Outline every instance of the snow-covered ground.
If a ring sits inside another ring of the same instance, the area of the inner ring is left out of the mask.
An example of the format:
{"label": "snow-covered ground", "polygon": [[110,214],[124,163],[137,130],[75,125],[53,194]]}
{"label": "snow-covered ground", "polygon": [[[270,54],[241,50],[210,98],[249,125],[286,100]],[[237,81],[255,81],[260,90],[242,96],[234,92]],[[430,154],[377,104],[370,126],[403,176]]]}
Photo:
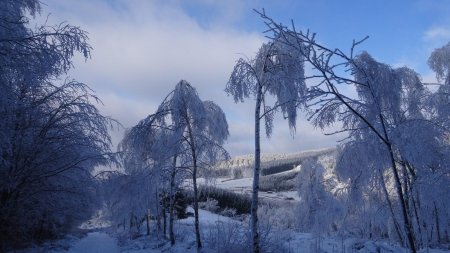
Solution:
{"label": "snow-covered ground", "polygon": [[117,244],[117,240],[109,235],[103,232],[92,232],[87,234],[87,236],[76,243],[67,253],[98,253],[102,252],[109,253],[120,253],[121,251]]}
{"label": "snow-covered ground", "polygon": [[[194,222],[193,217],[177,221],[175,225],[177,243],[172,247],[169,242],[154,234],[147,236],[143,235],[132,240],[128,235],[116,235],[105,232],[105,228],[93,228],[99,231],[89,233],[82,239],[71,236],[65,239],[41,247],[37,247],[17,252],[24,253],[102,253],[161,253],[165,252],[176,253],[193,253],[197,252],[195,247]],[[360,240],[353,238],[342,240],[341,238],[333,237],[314,236],[308,233],[301,233],[294,230],[278,230],[271,226],[268,237],[264,239],[279,246],[275,252],[302,253],[312,253],[316,252],[325,253],[408,253],[406,249],[398,245],[383,241]],[[240,243],[245,243],[248,225],[246,220],[242,221],[212,213],[205,210],[200,210],[200,223],[204,248],[203,253],[237,252],[235,251],[224,251],[225,247],[237,246],[241,247]],[[449,253],[450,250],[424,249],[420,253]],[[188,211],[193,211],[190,207]]]}
{"label": "snow-covered ground", "polygon": [[102,209],[97,212],[94,215],[91,219],[81,224],[79,228],[85,230],[96,230],[110,227],[112,223],[105,219],[104,214],[104,210],[102,210]]}
{"label": "snow-covered ground", "polygon": [[[199,209],[199,216],[201,219],[200,221],[203,226],[207,226],[209,227],[214,225],[218,222],[235,223],[240,221],[237,221],[237,220],[217,214],[211,212],[206,210]],[[179,221],[180,224],[184,224],[189,225],[194,224],[194,217],[188,217],[188,218],[180,220]],[[188,207],[186,212],[190,212],[193,213],[194,211],[192,207]]]}
{"label": "snow-covered ground", "polygon": [[[50,243],[21,252],[26,253],[39,253],[43,252],[56,253],[68,252],[75,253],[105,252],[110,253],[122,252],[127,253],[161,253],[165,252],[178,253],[193,253],[197,252],[195,244],[194,223],[194,217],[189,217],[175,222],[176,245],[172,246],[167,240],[163,240],[161,233],[156,234],[155,229],[150,236],[146,236],[143,230],[140,236],[134,235],[132,240],[130,234],[113,233],[107,228],[111,224],[104,219],[103,213],[100,211],[90,220],[81,225],[80,228],[90,232],[83,238],[69,235],[66,239]],[[270,224],[266,229],[266,235],[262,243],[271,244],[273,248],[270,252],[307,253],[388,253],[408,253],[407,249],[387,241],[374,241],[351,238],[344,239],[337,237],[315,236],[309,233],[301,233],[292,229],[279,229]],[[244,245],[248,245],[248,217],[242,216],[236,219],[199,209],[201,235],[204,247],[203,253],[216,252],[248,252],[247,248],[243,250]],[[211,182],[207,182],[219,188],[246,195],[251,195],[253,178],[243,178],[239,179],[227,178],[218,178]],[[294,203],[300,200],[296,191],[260,191],[260,197],[265,200],[286,201],[283,203]],[[326,155],[321,162],[328,170],[326,175],[332,179],[331,168],[333,161]],[[291,170],[274,174],[270,176],[281,176],[300,171],[302,166],[298,166]],[[420,253],[449,253],[450,250],[426,249]],[[208,184],[203,178],[198,180],[199,184]],[[194,213],[190,206],[187,211]],[[154,229],[156,224],[151,224]],[[188,179],[185,185],[189,185]]]}
{"label": "snow-covered ground", "polygon": [[[206,183],[205,179],[201,178],[197,179],[197,183],[200,185],[208,184],[219,188],[229,190],[237,193],[246,195],[251,197],[252,190],[253,178],[242,178],[238,179],[228,178],[219,178],[215,179],[213,183]],[[262,199],[275,200],[298,201],[299,199],[297,191],[260,191],[258,196]],[[280,175],[300,171],[298,166],[291,170],[279,173],[274,174],[270,175],[272,176]],[[190,179],[185,180],[185,187],[193,187]]]}

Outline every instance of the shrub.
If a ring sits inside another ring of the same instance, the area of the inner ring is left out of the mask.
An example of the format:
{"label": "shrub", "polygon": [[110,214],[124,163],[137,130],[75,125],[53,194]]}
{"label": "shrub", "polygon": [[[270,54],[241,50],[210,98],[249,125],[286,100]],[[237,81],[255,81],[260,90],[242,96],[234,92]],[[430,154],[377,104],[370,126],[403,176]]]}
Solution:
{"label": "shrub", "polygon": [[251,251],[250,245],[250,238],[248,228],[243,228],[239,222],[233,222],[229,221],[225,222],[221,221],[217,221],[215,225],[209,229],[205,237],[206,242],[211,250],[215,250],[215,252],[228,253],[245,253]]}
{"label": "shrub", "polygon": [[218,202],[218,201],[213,198],[209,198],[209,196],[205,202],[199,202],[199,208],[202,209],[207,210],[211,212],[215,212],[219,209]]}
{"label": "shrub", "polygon": [[291,170],[301,162],[287,162],[289,163],[284,163],[273,165],[268,165],[264,166],[261,170],[261,175],[264,176],[283,172]]}
{"label": "shrub", "polygon": [[263,191],[292,191],[296,189],[297,181],[296,182],[296,177],[298,173],[297,171],[293,171],[293,172],[284,173],[280,175],[261,176],[260,181],[260,190]]}
{"label": "shrub", "polygon": [[243,178],[243,172],[241,168],[235,168],[232,170],[233,176],[234,179],[239,179]]}

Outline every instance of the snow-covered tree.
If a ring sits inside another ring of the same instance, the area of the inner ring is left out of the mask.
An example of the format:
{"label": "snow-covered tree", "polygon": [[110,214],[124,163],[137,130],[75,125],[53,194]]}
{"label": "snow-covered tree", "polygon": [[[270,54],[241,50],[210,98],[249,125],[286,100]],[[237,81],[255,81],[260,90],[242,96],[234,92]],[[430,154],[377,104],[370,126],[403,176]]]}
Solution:
{"label": "snow-covered tree", "polygon": [[428,60],[428,64],[432,70],[436,73],[436,77],[439,83],[437,92],[431,97],[430,102],[435,111],[435,117],[439,124],[443,125],[448,128],[450,127],[450,86],[450,42],[448,44],[440,48],[434,50]]}
{"label": "snow-covered tree", "polygon": [[[426,143],[427,153],[423,155],[425,162],[421,164],[420,175],[416,175],[417,182],[415,190],[424,196],[420,199],[422,202],[422,215],[426,216],[422,220],[432,224],[426,236],[429,241],[431,237],[432,242],[445,243],[450,241],[449,235],[450,223],[450,202],[441,200],[450,198],[450,188],[443,185],[450,185],[450,165],[448,160],[450,143],[449,137],[450,125],[450,42],[442,47],[434,50],[428,60],[429,67],[436,73],[439,87],[437,91],[430,96],[429,103],[431,104],[432,112],[430,117],[433,124],[429,124],[411,134],[418,134],[418,136],[427,135]],[[433,230],[435,230],[435,234],[433,237]],[[416,205],[420,206],[420,202]]]}
{"label": "snow-covered tree", "polygon": [[172,94],[159,107],[158,111],[170,111],[173,128],[178,135],[176,139],[180,140],[183,152],[180,153],[179,158],[185,166],[189,167],[192,176],[195,223],[196,244],[199,249],[202,247],[200,233],[198,207],[198,193],[197,178],[199,169],[204,169],[214,164],[220,159],[228,159],[228,154],[222,147],[222,145],[229,135],[228,130],[228,125],[223,111],[214,103],[210,101],[201,101],[195,89],[186,81],[182,80],[176,86]]}
{"label": "snow-covered tree", "polygon": [[147,200],[152,199],[154,203],[147,203],[147,206],[160,206],[157,209],[162,211],[154,213],[158,218],[161,213],[164,220],[163,232],[164,238],[166,235],[166,217],[164,209],[166,205],[164,202],[168,193],[169,197],[169,236],[172,244],[176,243],[173,230],[174,215],[175,195],[178,190],[183,179],[186,177],[185,168],[181,166],[178,158],[181,145],[181,140],[177,138],[177,132],[170,123],[170,111],[159,111],[155,114],[150,115],[141,121],[127,132],[119,146],[124,162],[125,172],[128,174],[146,174],[146,180],[142,182],[144,185],[149,183],[154,186],[155,194],[150,196],[156,196],[156,198],[145,196],[150,193],[144,193],[143,197]]}
{"label": "snow-covered tree", "polygon": [[[260,122],[264,118],[266,134],[269,138],[272,132],[274,115],[277,110],[281,110],[284,116],[288,121],[291,130],[295,132],[295,127],[297,115],[297,108],[302,102],[303,96],[306,89],[304,77],[303,60],[303,56],[291,47],[291,45],[281,42],[276,38],[271,41],[262,45],[254,59],[246,59],[240,58],[237,62],[231,74],[225,90],[228,94],[232,96],[235,102],[244,102],[245,98],[256,97],[255,114],[255,158],[253,176],[252,205],[251,212],[251,225],[253,248],[253,252],[260,252],[260,247],[258,229],[258,219],[257,215],[260,168],[261,164],[260,157],[261,150],[260,145]],[[269,105],[269,95],[275,96],[275,104]],[[293,43],[297,43],[294,37],[287,38]]]}
{"label": "snow-covered tree", "polygon": [[319,235],[329,231],[335,218],[338,213],[336,210],[339,206],[327,185],[325,177],[325,168],[318,162],[316,158],[308,158],[301,163],[301,168],[297,176],[298,186],[298,194],[300,198],[299,207],[299,226],[307,232],[312,232]]}
{"label": "snow-covered tree", "polygon": [[0,141],[0,243],[3,247],[14,244],[56,236],[89,217],[96,206],[96,181],[90,174],[95,166],[108,164],[111,160],[110,141],[108,126],[112,121],[101,115],[93,103],[99,100],[87,85],[63,77],[72,66],[72,56],[79,51],[88,59],[91,48],[88,43],[86,33],[79,28],[65,24],[53,26],[38,26],[33,30],[28,28],[29,20],[26,16],[39,14],[41,3],[33,0],[21,1],[4,0],[0,7],[0,86],[2,90],[0,97],[1,128]]}
{"label": "snow-covered tree", "polygon": [[437,80],[444,83],[442,84],[450,85],[450,42],[448,43],[442,47],[434,50],[428,60],[428,63],[430,67],[436,74]]}
{"label": "snow-covered tree", "polygon": [[[339,49],[331,49],[317,42],[314,33],[297,31],[294,26],[290,28],[277,23],[262,12],[261,16],[265,21],[274,39],[281,40],[283,44],[290,46],[312,67],[312,75],[305,77],[310,80],[308,105],[311,113],[310,118],[316,127],[325,128],[340,120],[343,129],[337,132],[345,132],[349,134],[343,145],[350,148],[353,152],[359,152],[354,147],[368,147],[380,156],[369,155],[371,164],[368,173],[364,173],[368,179],[375,177],[382,179],[386,172],[392,179],[392,186],[395,190],[395,194],[385,194],[389,205],[398,204],[400,212],[402,231],[397,234],[405,233],[405,240],[413,253],[422,243],[417,239],[421,233],[419,218],[417,206],[420,202],[420,194],[416,196],[415,189],[419,174],[428,171],[435,164],[442,164],[448,146],[445,141],[448,135],[444,124],[439,124],[432,115],[434,108],[427,103],[430,93],[422,83],[419,75],[409,68],[393,68],[387,64],[379,63],[366,52],[354,55],[355,48],[366,39],[354,42],[348,54]],[[443,79],[448,72],[448,61],[446,47],[435,51],[429,61],[431,66],[436,70],[439,78]],[[341,92],[342,86],[349,86],[356,91],[357,96],[353,97]],[[418,152],[429,150],[426,158]],[[392,203],[389,197],[395,197],[396,201]],[[392,207],[393,219],[397,221]],[[346,157],[353,157],[357,154],[353,153]],[[440,173],[445,173],[446,169],[441,169]],[[359,174],[350,174],[355,178]]]}
{"label": "snow-covered tree", "polygon": [[228,126],[225,115],[219,106],[211,101],[201,101],[194,87],[182,79],[163,101],[156,112],[140,122],[127,133],[121,144],[121,151],[126,153],[125,157],[133,163],[137,162],[142,164],[137,167],[161,171],[158,180],[163,180],[161,189],[166,190],[169,196],[169,236],[172,244],[175,243],[173,228],[175,197],[177,189],[182,181],[188,174],[192,175],[196,241],[198,249],[202,248],[200,233],[198,206],[198,193],[197,178],[200,171],[206,176],[209,168],[220,160],[228,158],[228,153],[221,147],[228,136]]}

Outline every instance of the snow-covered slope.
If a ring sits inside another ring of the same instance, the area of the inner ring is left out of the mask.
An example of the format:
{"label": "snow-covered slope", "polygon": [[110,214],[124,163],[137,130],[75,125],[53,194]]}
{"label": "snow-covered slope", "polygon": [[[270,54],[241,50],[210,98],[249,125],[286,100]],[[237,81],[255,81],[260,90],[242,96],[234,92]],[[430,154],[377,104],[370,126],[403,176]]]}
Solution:
{"label": "snow-covered slope", "polygon": [[[293,153],[285,154],[269,153],[265,153],[261,155],[261,159],[262,167],[272,164],[281,163],[301,161],[303,159],[308,157],[312,157],[321,155],[335,151],[336,150],[335,146],[330,148],[326,148],[313,150],[309,150]],[[254,158],[254,154],[248,154],[246,155],[236,156],[232,158],[229,162],[229,166],[232,168],[241,167],[253,166]]]}
{"label": "snow-covered slope", "polygon": [[[275,154],[267,153],[261,155],[261,165],[262,175],[266,175],[280,172],[290,170],[302,162],[305,158],[319,157],[333,155],[337,151],[335,147],[321,149],[301,151],[301,152],[286,154]],[[234,157],[228,161],[220,163],[216,166],[216,170],[220,171],[219,175],[227,175],[235,178],[252,177],[253,166],[254,162],[254,154],[248,154]]]}
{"label": "snow-covered slope", "polygon": [[[335,187],[343,187],[342,183],[338,181],[335,175],[334,170],[336,155],[336,148],[325,148],[327,149],[310,150],[289,154],[263,154],[262,158],[263,162],[263,168],[269,169],[273,166],[281,164],[286,164],[292,166],[287,170],[282,170],[279,172],[271,173],[260,178],[260,192],[259,196],[264,199],[271,200],[285,200],[294,201],[299,200],[297,192],[297,181],[296,176],[301,169],[301,162],[308,158],[315,158],[325,168],[324,179],[331,183],[330,191],[335,191]],[[228,165],[230,170],[246,170],[242,178],[236,178],[232,175],[227,177],[215,178],[213,185],[216,187],[232,191],[236,193],[244,194],[250,196],[252,191],[252,186],[253,180],[252,176],[253,166],[247,166],[253,164],[253,155],[245,155],[232,158]],[[201,178],[197,181],[201,184],[206,184],[205,180]],[[279,187],[264,186],[268,182]],[[285,187],[282,184],[291,184]],[[285,190],[280,190],[281,187]]]}

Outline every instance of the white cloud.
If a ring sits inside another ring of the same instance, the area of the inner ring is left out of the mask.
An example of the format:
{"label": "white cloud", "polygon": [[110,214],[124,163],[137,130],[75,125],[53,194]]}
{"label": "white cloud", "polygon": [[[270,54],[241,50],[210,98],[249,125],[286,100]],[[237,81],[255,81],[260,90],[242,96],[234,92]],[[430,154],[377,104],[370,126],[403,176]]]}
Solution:
{"label": "white cloud", "polygon": [[424,32],[424,40],[429,41],[442,40],[446,40],[450,39],[450,28],[438,26],[439,27],[433,27]]}
{"label": "white cloud", "polygon": [[[230,138],[226,146],[232,155],[251,153],[254,145],[253,100],[243,104],[234,104],[233,99],[225,94],[224,88],[235,62],[242,54],[252,57],[265,38],[258,32],[246,32],[228,25],[228,19],[235,20],[245,7],[237,1],[231,1],[221,15],[225,21],[221,25],[204,27],[185,12],[179,2],[175,1],[94,1],[85,0],[75,1],[62,1],[52,0],[47,2],[48,7],[43,10],[52,12],[49,23],[56,23],[65,20],[74,25],[79,25],[88,32],[93,49],[92,58],[85,63],[81,57],[76,58],[75,64],[76,68],[71,72],[71,76],[90,85],[97,93],[104,103],[101,107],[102,112],[117,119],[126,127],[131,127],[147,115],[153,113],[160,102],[174,87],[177,82],[182,79],[188,80],[198,91],[202,100],[213,100],[225,110],[230,127]],[[336,138],[325,138],[320,131],[315,130],[302,117],[294,140],[289,133],[287,123],[280,119],[275,122],[275,130],[272,138],[262,142],[264,152],[296,152],[302,149],[323,147],[333,145]],[[122,133],[114,132],[113,136],[116,143],[120,138]],[[214,23],[221,23],[218,16]]]}

